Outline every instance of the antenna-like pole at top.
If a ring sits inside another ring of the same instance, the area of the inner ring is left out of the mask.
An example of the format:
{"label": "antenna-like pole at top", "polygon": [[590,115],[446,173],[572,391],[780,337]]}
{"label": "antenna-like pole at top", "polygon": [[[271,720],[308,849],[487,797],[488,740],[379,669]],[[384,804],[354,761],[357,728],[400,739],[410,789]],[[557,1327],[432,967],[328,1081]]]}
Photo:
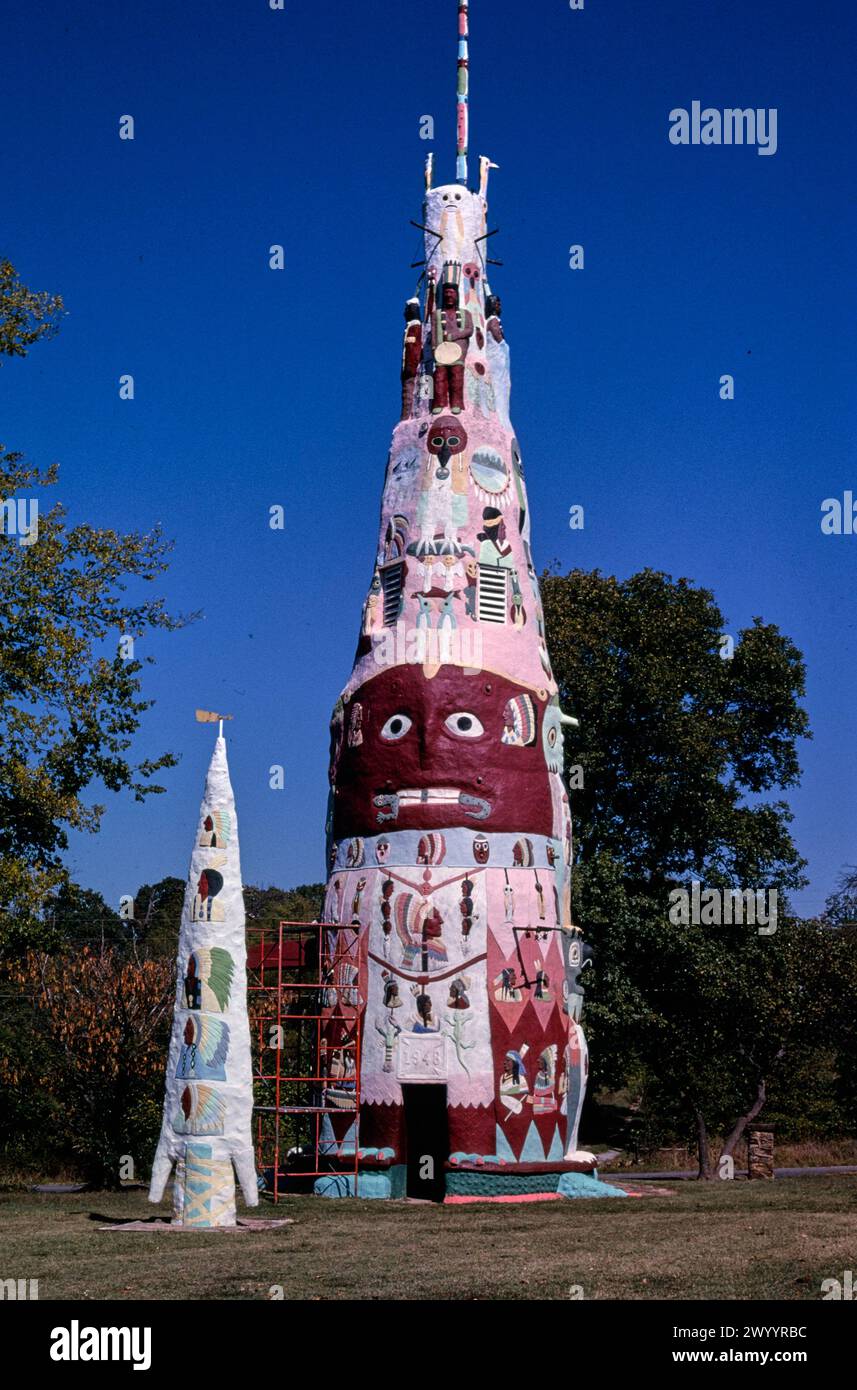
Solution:
{"label": "antenna-like pole at top", "polygon": [[457,77],[457,148],[456,181],[466,186],[468,178],[469,113],[468,97],[469,83],[469,53],[468,49],[469,27],[469,0],[458,0],[458,23],[459,35]]}

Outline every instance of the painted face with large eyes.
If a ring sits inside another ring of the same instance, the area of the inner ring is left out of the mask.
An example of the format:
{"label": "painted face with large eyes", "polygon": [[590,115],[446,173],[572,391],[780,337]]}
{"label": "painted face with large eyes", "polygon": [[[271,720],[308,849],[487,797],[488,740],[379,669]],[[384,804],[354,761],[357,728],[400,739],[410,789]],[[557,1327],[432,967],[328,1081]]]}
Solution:
{"label": "painted face with large eyes", "polygon": [[476,249],[465,244],[458,246],[456,237],[450,235],[443,215],[459,215],[461,219],[461,228],[466,239],[472,242],[485,231],[485,207],[481,198],[475,193],[458,184],[438,185],[427,193],[427,225],[436,230],[447,231],[447,238],[442,250],[445,256],[457,256],[467,260],[476,259]]}
{"label": "painted face with large eyes", "polygon": [[552,826],[551,788],[539,739],[520,747],[504,742],[504,712],[510,700],[529,694],[537,723],[544,707],[533,693],[493,673],[466,676],[458,667],[445,666],[429,681],[420,666],[396,666],[364,684],[352,697],[363,706],[363,743],[342,750],[336,778],[334,802],[334,838],[404,829],[430,830],[464,825],[476,831],[522,831],[549,836]]}
{"label": "painted face with large eyes", "polygon": [[544,712],[542,724],[542,737],[545,760],[549,770],[555,773],[563,772],[564,756],[564,741],[559,706],[552,702]]}
{"label": "painted face with large eyes", "polygon": [[438,458],[439,462],[437,477],[443,479],[448,478],[448,463],[450,458],[464,452],[469,439],[466,432],[454,416],[440,416],[431,425],[426,442],[429,453]]}
{"label": "painted face with large eyes", "polygon": [[449,456],[458,454],[466,448],[468,440],[467,433],[463,427],[454,417],[443,415],[433,422],[428,433],[427,444],[429,452],[438,457],[445,453]]}

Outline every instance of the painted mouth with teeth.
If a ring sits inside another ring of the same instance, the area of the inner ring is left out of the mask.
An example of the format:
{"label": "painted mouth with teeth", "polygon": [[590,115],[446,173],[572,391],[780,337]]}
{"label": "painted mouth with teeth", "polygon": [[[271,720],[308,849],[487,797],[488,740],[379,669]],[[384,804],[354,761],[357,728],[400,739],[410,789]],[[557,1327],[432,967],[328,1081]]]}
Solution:
{"label": "painted mouth with teeth", "polygon": [[[451,665],[444,665],[430,678],[421,668],[406,664],[383,669],[351,694],[336,719],[332,752],[332,833],[334,841],[395,831],[445,831],[463,827],[475,833],[516,832],[551,836],[554,819],[554,784],[545,761],[543,722],[546,716],[540,696],[493,671],[471,676]],[[519,737],[510,741],[507,715],[511,701],[527,716],[527,725],[512,730]],[[558,734],[556,760],[561,759]]]}
{"label": "painted mouth with teeth", "polygon": [[413,807],[461,806],[467,815],[475,820],[487,819],[491,810],[491,804],[484,798],[475,797],[456,788],[446,787],[401,789],[397,792],[377,795],[373,798],[373,804],[378,808],[377,819],[379,823],[398,820],[400,811]]}

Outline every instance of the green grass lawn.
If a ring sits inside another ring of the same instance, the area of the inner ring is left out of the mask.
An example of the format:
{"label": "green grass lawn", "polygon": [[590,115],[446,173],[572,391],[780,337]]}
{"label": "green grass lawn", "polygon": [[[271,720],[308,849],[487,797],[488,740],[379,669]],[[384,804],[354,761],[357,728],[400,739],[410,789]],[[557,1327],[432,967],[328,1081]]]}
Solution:
{"label": "green grass lawn", "polygon": [[100,1220],[147,1218],[154,1212],[142,1192],[49,1196],[8,1194],[0,1197],[0,1278],[38,1278],[40,1299],[268,1299],[271,1286],[282,1285],[286,1299],[567,1299],[570,1285],[581,1285],[586,1299],[819,1299],[821,1280],[857,1266],[857,1177],[675,1184],[673,1196],[441,1207],[392,1202],[290,1198],[273,1208],[266,1203],[252,1215],[293,1217],[294,1225],[255,1233],[98,1232]]}

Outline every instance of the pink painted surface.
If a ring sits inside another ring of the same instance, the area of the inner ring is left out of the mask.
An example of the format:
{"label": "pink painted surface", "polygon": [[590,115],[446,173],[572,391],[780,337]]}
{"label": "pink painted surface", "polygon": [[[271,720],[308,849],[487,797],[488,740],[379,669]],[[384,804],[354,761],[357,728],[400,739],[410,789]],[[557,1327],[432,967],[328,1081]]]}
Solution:
{"label": "pink painted surface", "polygon": [[332,718],[326,919],[355,924],[353,967],[364,1006],[360,1143],[394,1147],[399,1162],[407,1155],[402,1084],[446,1085],[451,1151],[501,1155],[507,1164],[559,1161],[574,1149],[585,1058],[569,1013],[578,968],[570,952],[576,937],[570,918],[571,820],[563,772],[563,723],[547,647],[538,578],[530,546],[530,517],[521,452],[509,418],[509,353],[485,264],[486,203],[480,195],[454,183],[428,190],[421,221],[437,235],[427,235],[420,333],[408,325],[402,357],[403,417],[395,427],[386,468],[375,562],[360,616],[355,663]]}

